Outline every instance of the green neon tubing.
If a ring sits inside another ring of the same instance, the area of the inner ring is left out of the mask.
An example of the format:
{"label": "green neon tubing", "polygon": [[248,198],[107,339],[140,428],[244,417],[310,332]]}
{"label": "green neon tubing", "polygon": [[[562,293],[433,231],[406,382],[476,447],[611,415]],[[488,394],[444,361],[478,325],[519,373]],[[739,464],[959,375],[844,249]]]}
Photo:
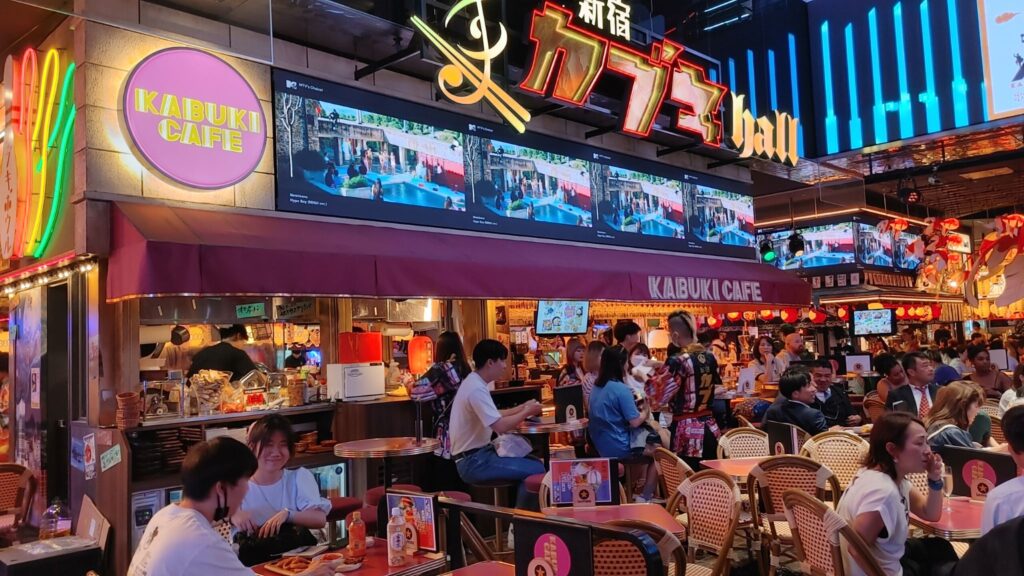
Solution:
{"label": "green neon tubing", "polygon": [[58,164],[54,184],[54,192],[50,208],[50,212],[43,236],[33,253],[33,257],[40,258],[50,241],[56,226],[57,218],[65,182],[64,172],[67,164],[66,160],[70,146],[70,138],[73,131],[76,109],[72,106],[69,111],[67,121],[64,125],[59,149]]}

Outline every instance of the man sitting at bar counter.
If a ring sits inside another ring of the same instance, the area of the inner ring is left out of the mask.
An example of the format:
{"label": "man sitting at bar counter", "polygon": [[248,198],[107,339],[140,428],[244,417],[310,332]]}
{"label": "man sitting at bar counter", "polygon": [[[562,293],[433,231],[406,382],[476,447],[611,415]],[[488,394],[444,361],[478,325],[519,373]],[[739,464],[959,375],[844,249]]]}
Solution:
{"label": "man sitting at bar counter", "polygon": [[[167,506],[155,514],[149,522],[127,572],[127,576],[252,576],[253,572],[242,564],[230,545],[213,527],[213,523],[226,519],[240,507],[249,487],[249,478],[257,468],[257,459],[247,446],[229,437],[220,437],[194,445],[187,454],[181,468],[183,498],[180,503]],[[332,576],[334,570],[325,564],[316,564],[300,574],[307,576]]]}
{"label": "man sitting at bar counter", "polygon": [[502,481],[519,482],[516,508],[530,508],[530,498],[522,481],[529,476],[546,472],[542,462],[528,457],[501,457],[491,442],[492,433],[501,434],[512,432],[526,419],[541,414],[542,406],[534,399],[513,409],[498,411],[487,385],[505,375],[508,349],[496,340],[486,339],[479,342],[474,349],[473,356],[476,370],[464,379],[453,401],[450,420],[451,451],[461,478],[470,485],[476,485]]}
{"label": "man sitting at bar counter", "polygon": [[238,324],[223,328],[219,328],[221,342],[203,349],[194,356],[188,372],[188,377],[192,377],[201,370],[215,370],[232,373],[231,381],[237,380],[256,369],[255,363],[242,348],[248,339],[248,334],[245,326]]}

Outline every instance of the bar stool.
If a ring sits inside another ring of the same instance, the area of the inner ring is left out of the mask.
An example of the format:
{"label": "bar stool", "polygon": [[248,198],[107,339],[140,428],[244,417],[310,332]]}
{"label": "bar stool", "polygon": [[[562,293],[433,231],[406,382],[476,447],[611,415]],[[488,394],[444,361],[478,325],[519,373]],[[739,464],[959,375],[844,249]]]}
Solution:
{"label": "bar stool", "polygon": [[[475,488],[487,488],[493,490],[494,504],[497,507],[508,507],[506,496],[509,488],[516,486],[519,482],[504,480],[495,480],[495,481],[472,484],[470,485]],[[500,518],[495,518],[495,552],[500,553],[504,552],[502,521]]]}
{"label": "bar stool", "polygon": [[[546,473],[538,473],[540,474],[535,474],[528,477],[524,480],[526,491],[532,494],[539,494],[542,483]],[[543,508],[543,503],[541,505]]]}
{"label": "bar stool", "polygon": [[351,513],[362,509],[363,503],[360,499],[351,497],[330,497],[331,509],[327,516],[327,534],[328,542],[333,544],[337,539],[337,521],[346,520]]}

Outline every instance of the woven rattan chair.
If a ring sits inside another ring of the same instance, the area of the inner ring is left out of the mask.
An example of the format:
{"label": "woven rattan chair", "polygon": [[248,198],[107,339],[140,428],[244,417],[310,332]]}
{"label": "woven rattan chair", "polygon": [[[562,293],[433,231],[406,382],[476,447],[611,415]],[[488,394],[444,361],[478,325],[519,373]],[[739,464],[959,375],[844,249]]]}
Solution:
{"label": "woven rattan chair", "polygon": [[675,502],[678,498],[678,487],[685,479],[693,475],[695,471],[674,453],[664,448],[658,447],[653,456],[659,475],[659,482],[662,493],[666,499],[666,509],[672,513],[676,512]]}
{"label": "woven rattan chair", "polygon": [[639,530],[646,533],[656,543],[662,558],[665,568],[664,572],[665,576],[684,576],[692,573],[687,569],[687,561],[685,549],[679,539],[673,534],[658,526],[651,523],[638,520],[616,520],[606,523],[613,526]]}
{"label": "woven rattan chair", "polygon": [[829,468],[836,476],[842,490],[847,488],[861,465],[863,458],[870,446],[868,442],[858,436],[844,432],[825,432],[815,436],[806,442],[801,450],[801,455],[823,464]]}
{"label": "woven rattan chair", "polygon": [[[687,543],[690,564],[687,568],[686,576],[724,576],[729,574],[731,568],[730,553],[739,521],[742,506],[740,491],[733,479],[722,472],[713,470],[704,470],[686,479],[679,487],[682,505],[687,512]],[[697,549],[716,555],[717,559],[713,567],[709,568],[694,564]]]}
{"label": "woven rattan chair", "polygon": [[915,473],[906,475],[906,479],[910,482],[913,488],[926,497],[929,493],[927,475],[926,473]]}
{"label": "woven rattan chair", "polygon": [[799,490],[788,490],[783,493],[784,510],[793,536],[796,559],[803,564],[802,573],[812,576],[846,576],[843,555],[840,544],[840,537],[845,540],[848,550],[856,551],[857,560],[851,556],[851,561],[856,563],[867,576],[885,576],[884,572],[872,555],[871,550],[858,534],[834,511],[818,500]]}
{"label": "woven rattan chair", "polygon": [[1006,443],[1006,439],[1003,430],[1000,417],[995,416],[991,416],[991,436],[994,441],[1001,444]]}
{"label": "woven rattan chair", "polygon": [[647,565],[643,552],[633,542],[625,540],[604,539],[596,542],[593,549],[593,575],[598,576],[649,576]]}
{"label": "woven rattan chair", "polygon": [[739,415],[735,415],[736,419],[740,427],[755,428],[755,427],[746,417]]}
{"label": "woven rattan chair", "polygon": [[864,410],[870,422],[876,422],[886,413],[885,403],[881,400],[876,391],[872,391],[866,394],[863,403]]}
{"label": "woven rattan chair", "polygon": [[11,541],[17,540],[17,533],[27,520],[30,508],[36,492],[37,482],[31,470],[16,464],[0,464],[0,514],[13,519],[3,522],[0,526],[0,536]]}
{"label": "woven rattan chair", "polygon": [[729,430],[720,436],[717,452],[717,459],[757,457],[765,457],[770,456],[768,434],[761,430],[751,427],[742,427]]}
{"label": "woven rattan chair", "polygon": [[990,418],[994,420],[1000,417],[1000,408],[999,401],[994,399],[986,399],[981,407],[981,411],[987,414]]}
{"label": "woven rattan chair", "polygon": [[[825,466],[808,458],[797,456],[777,456],[764,461],[753,468],[748,478],[748,492],[755,525],[762,527],[762,573],[774,576],[785,555],[792,558],[792,535],[785,514],[782,496],[785,491],[791,489],[799,490],[822,500],[830,493],[833,509],[838,506],[840,487],[835,475]],[[771,560],[768,566],[763,565],[766,556]]]}

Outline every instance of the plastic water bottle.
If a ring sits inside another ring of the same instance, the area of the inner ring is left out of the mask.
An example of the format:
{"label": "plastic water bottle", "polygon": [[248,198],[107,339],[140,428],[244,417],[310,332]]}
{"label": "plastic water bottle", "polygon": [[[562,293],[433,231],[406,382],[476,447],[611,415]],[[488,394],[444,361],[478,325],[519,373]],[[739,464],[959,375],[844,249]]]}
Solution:
{"label": "plastic water bottle", "polygon": [[54,498],[50,507],[46,510],[41,519],[39,537],[40,540],[63,537],[71,535],[71,510],[58,498]]}
{"label": "plastic water bottle", "polygon": [[402,512],[400,508],[394,507],[391,512],[391,518],[387,526],[387,533],[388,547],[387,551],[388,563],[390,567],[402,566],[407,562],[407,558],[405,551],[405,537],[404,532],[405,524]]}

